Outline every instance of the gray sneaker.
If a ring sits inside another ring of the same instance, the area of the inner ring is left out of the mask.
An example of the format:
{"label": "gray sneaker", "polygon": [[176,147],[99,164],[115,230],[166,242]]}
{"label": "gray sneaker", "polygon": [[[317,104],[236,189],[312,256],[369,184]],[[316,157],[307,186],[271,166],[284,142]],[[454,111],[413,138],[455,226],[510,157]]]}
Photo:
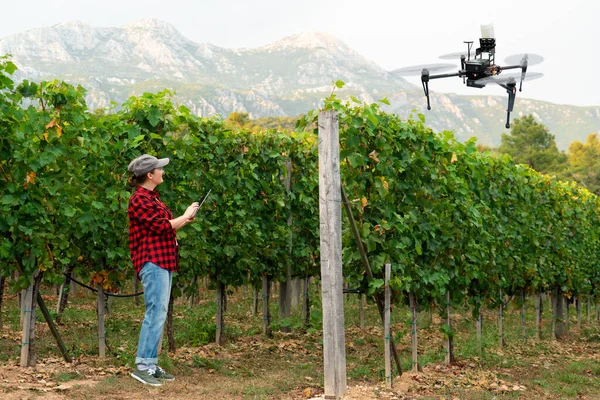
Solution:
{"label": "gray sneaker", "polygon": [[155,378],[164,381],[174,381],[175,377],[174,376],[169,374],[163,369],[160,366],[156,365],[156,369],[153,375],[154,377]]}
{"label": "gray sneaker", "polygon": [[162,386],[162,383],[158,380],[156,379],[154,375],[150,374],[149,371],[142,371],[140,370],[136,367],[134,371],[130,374],[133,378],[145,384],[153,386]]}

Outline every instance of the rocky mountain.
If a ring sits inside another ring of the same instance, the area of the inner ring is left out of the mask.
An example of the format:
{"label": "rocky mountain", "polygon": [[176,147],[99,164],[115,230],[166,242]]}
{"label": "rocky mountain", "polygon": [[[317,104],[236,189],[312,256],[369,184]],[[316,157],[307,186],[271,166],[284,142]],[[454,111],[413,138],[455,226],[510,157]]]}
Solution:
{"label": "rocky mountain", "polygon": [[[343,80],[347,85],[338,93],[342,96],[354,95],[362,101],[372,102],[387,96],[391,103],[386,109],[406,117],[415,109],[423,110],[424,100],[422,89],[388,72],[360,55],[332,35],[315,32],[291,36],[261,48],[247,49],[228,49],[189,40],[172,26],[157,19],[142,19],[118,28],[98,28],[79,22],[66,22],[51,27],[31,30],[0,39],[0,54],[11,54],[19,69],[15,78],[35,80],[62,79],[74,84],[80,84],[88,90],[87,101],[90,108],[109,107],[111,101],[121,104],[128,96],[168,88],[176,92],[176,101],[186,106],[199,115],[219,114],[225,116],[234,111],[248,112],[252,118],[268,116],[294,116],[320,106],[321,101],[332,91],[332,81]],[[427,124],[436,130],[453,130],[461,141],[475,135],[484,144],[497,145],[504,128],[506,98],[496,96],[465,96],[436,93],[432,98],[433,112],[426,112]],[[600,131],[600,107],[575,107],[518,98],[514,115],[533,114],[555,134],[560,148],[565,149],[572,140],[583,140],[590,133]]]}

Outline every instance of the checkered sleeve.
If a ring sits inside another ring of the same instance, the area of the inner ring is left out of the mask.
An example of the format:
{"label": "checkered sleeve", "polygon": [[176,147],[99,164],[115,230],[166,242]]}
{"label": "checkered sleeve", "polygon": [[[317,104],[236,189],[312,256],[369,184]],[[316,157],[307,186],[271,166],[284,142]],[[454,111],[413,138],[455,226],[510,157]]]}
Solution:
{"label": "checkered sleeve", "polygon": [[131,211],[130,218],[137,220],[137,222],[145,228],[157,235],[172,235],[174,230],[169,220],[165,216],[165,212],[158,207],[157,204],[153,204],[154,201],[140,196],[136,196],[131,199],[131,205],[130,209]]}

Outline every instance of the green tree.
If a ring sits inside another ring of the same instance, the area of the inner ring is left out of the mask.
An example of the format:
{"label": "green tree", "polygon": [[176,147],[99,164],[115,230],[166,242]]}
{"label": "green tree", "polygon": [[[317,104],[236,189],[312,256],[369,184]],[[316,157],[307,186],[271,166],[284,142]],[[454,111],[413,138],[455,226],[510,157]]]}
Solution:
{"label": "green tree", "polygon": [[501,139],[501,144],[498,150],[501,153],[509,154],[517,164],[527,164],[533,169],[541,173],[562,175],[565,169],[567,160],[567,156],[559,151],[556,145],[555,136],[549,132],[548,128],[542,124],[535,121],[533,115],[528,115],[514,120],[512,126],[510,134],[502,134]]}
{"label": "green tree", "polygon": [[600,170],[600,141],[596,132],[587,137],[586,143],[582,143],[578,141],[574,141],[569,145],[568,160],[569,167],[568,172],[568,177],[575,180],[590,191],[598,195],[600,194],[600,176],[598,171]]}
{"label": "green tree", "polygon": [[250,121],[249,114],[246,112],[241,112],[233,111],[227,118],[224,122],[227,127],[234,129],[240,129],[245,127]]}

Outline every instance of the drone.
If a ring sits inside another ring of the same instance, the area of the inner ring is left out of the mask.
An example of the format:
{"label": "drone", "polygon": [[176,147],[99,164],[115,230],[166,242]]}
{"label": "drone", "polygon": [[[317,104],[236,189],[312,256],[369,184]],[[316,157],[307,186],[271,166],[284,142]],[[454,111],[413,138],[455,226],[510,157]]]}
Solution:
{"label": "drone", "polygon": [[[431,111],[429,85],[430,80],[452,77],[460,77],[468,87],[483,88],[490,83],[494,83],[506,89],[508,100],[506,128],[510,128],[510,114],[513,110],[517,89],[517,82],[521,93],[523,81],[540,78],[544,74],[537,72],[528,72],[528,67],[542,62],[544,58],[536,54],[528,53],[517,54],[510,56],[505,59],[506,66],[497,65],[495,60],[496,52],[496,41],[492,24],[487,25],[481,25],[481,37],[479,41],[479,46],[472,54],[473,41],[464,41],[467,47],[466,51],[447,54],[440,56],[440,59],[460,59],[461,68],[456,73],[432,74],[447,71],[457,67],[453,64],[440,64],[420,65],[402,68],[390,72],[399,76],[414,76],[420,74],[424,93],[427,99],[427,109]],[[521,69],[520,73],[504,74],[503,71]]]}

